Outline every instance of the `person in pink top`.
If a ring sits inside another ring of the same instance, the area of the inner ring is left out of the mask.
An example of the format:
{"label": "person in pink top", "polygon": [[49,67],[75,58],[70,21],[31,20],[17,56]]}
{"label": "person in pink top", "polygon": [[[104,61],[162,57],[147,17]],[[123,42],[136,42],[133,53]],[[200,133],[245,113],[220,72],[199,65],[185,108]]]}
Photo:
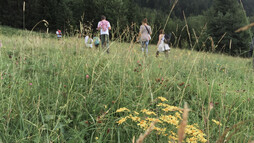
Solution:
{"label": "person in pink top", "polygon": [[100,33],[101,45],[104,50],[105,46],[106,48],[107,53],[109,53],[109,30],[111,30],[111,27],[110,22],[107,21],[105,16],[103,14],[101,17],[101,21],[98,23],[97,30],[100,30]]}

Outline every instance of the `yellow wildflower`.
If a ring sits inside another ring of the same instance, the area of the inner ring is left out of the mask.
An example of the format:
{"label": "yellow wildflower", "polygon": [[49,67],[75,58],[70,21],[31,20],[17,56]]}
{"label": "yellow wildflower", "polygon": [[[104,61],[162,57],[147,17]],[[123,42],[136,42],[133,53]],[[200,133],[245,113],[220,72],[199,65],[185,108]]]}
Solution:
{"label": "yellow wildflower", "polygon": [[139,115],[139,113],[135,111],[134,110],[134,114]]}
{"label": "yellow wildflower", "polygon": [[178,119],[182,119],[181,116],[179,112],[176,112],[175,115]]}
{"label": "yellow wildflower", "polygon": [[[178,141],[178,137],[177,133],[176,133],[171,130],[176,130],[179,128],[179,124],[182,119],[181,115],[183,111],[182,109],[177,107],[173,106],[163,103],[160,103],[156,105],[163,111],[159,118],[151,118],[151,116],[146,116],[148,115],[152,115],[157,116],[155,112],[145,109],[141,110],[143,117],[138,112],[134,111],[134,112],[129,114],[129,116],[123,117],[118,121],[117,122],[119,125],[124,123],[125,122],[129,119],[134,122],[136,122],[137,126],[143,130],[147,130],[151,122],[158,122],[158,125],[162,126],[160,127],[154,127],[154,129],[158,135],[164,136],[168,138],[168,142],[174,142]],[[194,125],[187,125],[185,129],[186,139],[183,141],[186,143],[199,143],[197,142],[206,143],[207,141],[208,140],[204,137],[207,136],[202,132],[204,131],[200,130],[197,124],[192,124]],[[130,112],[130,110],[124,107],[119,109],[115,112],[122,112],[126,111]],[[167,99],[162,97],[157,98],[163,102],[168,100]],[[215,120],[211,120],[215,123],[221,125],[220,122],[219,122]],[[165,115],[168,111],[171,115]],[[170,125],[170,128],[167,128],[168,125]],[[176,112],[171,112],[171,111],[175,111]],[[172,127],[173,124],[173,129]],[[166,128],[161,128],[164,127]]]}
{"label": "yellow wildflower", "polygon": [[176,111],[180,109],[174,106],[169,106],[163,109],[162,110],[166,112],[172,111]]}
{"label": "yellow wildflower", "polygon": [[208,140],[204,138],[204,137],[198,139],[203,143],[206,143],[207,141]]}
{"label": "yellow wildflower", "polygon": [[167,136],[167,134],[165,134],[167,128],[164,128],[154,127],[154,130],[158,131],[157,135],[158,133],[158,135],[163,134],[163,136]]}
{"label": "yellow wildflower", "polygon": [[158,119],[152,118],[149,118],[149,117],[145,119],[150,122],[156,122],[161,123],[163,122]]}
{"label": "yellow wildflower", "polygon": [[202,131],[198,129],[193,125],[187,125],[185,131],[185,133],[192,136],[193,137],[186,140],[186,141],[190,143],[195,143],[199,141],[202,142],[207,142],[207,141],[204,136],[206,135],[202,132]]}
{"label": "yellow wildflower", "polygon": [[147,121],[143,120],[141,120],[140,123],[136,124],[145,130],[148,128]]}
{"label": "yellow wildflower", "polygon": [[130,116],[131,119],[135,122],[140,121],[140,118],[135,116]]}
{"label": "yellow wildflower", "polygon": [[117,122],[118,124],[119,125],[125,122],[129,117],[129,116],[122,118]]}
{"label": "yellow wildflower", "polygon": [[167,123],[170,124],[177,126],[179,124],[179,120],[174,116],[170,115],[166,116],[167,115],[163,115],[160,117],[160,121],[161,119],[162,121]]}
{"label": "yellow wildflower", "polygon": [[159,107],[167,107],[171,105],[169,105],[164,103],[160,103],[156,105]]}
{"label": "yellow wildflower", "polygon": [[159,98],[162,102],[167,101],[168,101],[166,98],[162,97],[158,97],[158,100]]}
{"label": "yellow wildflower", "polygon": [[222,124],[220,122],[213,119],[211,120],[216,124],[220,126],[222,126]]}
{"label": "yellow wildflower", "polygon": [[169,139],[172,140],[173,140],[177,141],[178,139],[178,137],[176,136],[169,135]]}
{"label": "yellow wildflower", "polygon": [[148,115],[152,115],[152,114],[156,116],[157,114],[152,111],[146,110],[148,109],[144,109],[140,112],[142,112]]}
{"label": "yellow wildflower", "polygon": [[124,107],[119,109],[115,112],[121,112],[128,111],[129,113],[130,110]]}
{"label": "yellow wildflower", "polygon": [[97,140],[100,138],[96,137],[94,138]]}
{"label": "yellow wildflower", "polygon": [[191,138],[187,138],[186,141],[188,143],[197,143],[197,138],[193,137]]}
{"label": "yellow wildflower", "polygon": [[182,113],[180,108],[173,106],[171,106],[167,104],[163,103],[160,103],[156,105],[159,107],[167,107],[163,109],[162,110],[166,112],[171,111],[180,111],[178,112]]}

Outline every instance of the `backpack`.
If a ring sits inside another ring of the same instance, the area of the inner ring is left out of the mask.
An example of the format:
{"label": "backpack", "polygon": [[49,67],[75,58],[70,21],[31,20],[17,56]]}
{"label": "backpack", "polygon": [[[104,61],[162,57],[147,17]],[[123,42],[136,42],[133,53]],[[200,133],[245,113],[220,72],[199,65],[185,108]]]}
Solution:
{"label": "backpack", "polygon": [[102,28],[103,32],[107,31],[109,22],[105,20],[102,20],[100,23],[100,27]]}
{"label": "backpack", "polygon": [[164,43],[169,44],[170,42],[171,37],[171,33],[167,34],[165,34],[164,37]]}
{"label": "backpack", "polygon": [[94,45],[99,45],[100,43],[100,41],[98,37],[95,37],[94,40],[94,42],[95,40]]}
{"label": "backpack", "polygon": [[61,35],[62,35],[61,30],[58,30],[58,34]]}

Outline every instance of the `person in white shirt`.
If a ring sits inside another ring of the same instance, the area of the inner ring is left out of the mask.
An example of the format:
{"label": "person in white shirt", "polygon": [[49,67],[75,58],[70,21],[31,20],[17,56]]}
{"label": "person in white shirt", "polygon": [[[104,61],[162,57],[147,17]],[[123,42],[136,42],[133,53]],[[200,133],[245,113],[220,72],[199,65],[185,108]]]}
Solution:
{"label": "person in white shirt", "polygon": [[85,38],[85,46],[89,48],[93,48],[93,39],[91,38],[87,35]]}
{"label": "person in white shirt", "polygon": [[111,27],[110,22],[107,21],[105,16],[103,14],[101,17],[101,21],[98,23],[97,30],[100,30],[100,33],[101,45],[104,50],[105,47],[108,54],[109,52],[109,30],[111,30]]}
{"label": "person in white shirt", "polygon": [[164,52],[166,57],[168,57],[168,53],[170,52],[170,48],[168,44],[168,43],[163,42],[165,41],[165,37],[164,30],[160,30],[159,41],[158,39],[157,48],[156,57],[158,57],[160,52]]}
{"label": "person in white shirt", "polygon": [[56,34],[58,39],[60,39],[62,37],[62,33],[61,30],[57,29]]}

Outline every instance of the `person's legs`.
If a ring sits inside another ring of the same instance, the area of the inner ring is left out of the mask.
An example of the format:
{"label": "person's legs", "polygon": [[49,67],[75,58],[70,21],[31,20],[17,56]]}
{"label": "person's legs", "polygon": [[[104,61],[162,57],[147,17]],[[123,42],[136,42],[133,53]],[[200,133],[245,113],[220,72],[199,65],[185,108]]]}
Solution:
{"label": "person's legs", "polygon": [[105,46],[107,49],[107,53],[109,53],[109,35],[105,35]]}
{"label": "person's legs", "polygon": [[92,44],[86,44],[84,45],[88,48],[92,48]]}
{"label": "person's legs", "polygon": [[99,46],[99,44],[96,44],[95,47],[97,50]]}
{"label": "person's legs", "polygon": [[101,43],[101,48],[104,49],[105,41],[105,35],[100,35]]}
{"label": "person's legs", "polygon": [[[144,53],[145,57],[148,53],[148,47],[149,41],[142,41],[141,44],[142,49],[142,53]],[[146,51],[147,52],[144,51],[145,49]]]}
{"label": "person's legs", "polygon": [[144,51],[144,46],[145,48],[144,44],[145,46],[145,41],[141,41],[141,46],[142,54]]}
{"label": "person's legs", "polygon": [[156,57],[160,56],[159,55],[159,51],[156,52]]}
{"label": "person's legs", "polygon": [[148,47],[149,41],[146,41],[145,45],[147,46],[145,46],[146,50],[146,56],[148,53]]}

